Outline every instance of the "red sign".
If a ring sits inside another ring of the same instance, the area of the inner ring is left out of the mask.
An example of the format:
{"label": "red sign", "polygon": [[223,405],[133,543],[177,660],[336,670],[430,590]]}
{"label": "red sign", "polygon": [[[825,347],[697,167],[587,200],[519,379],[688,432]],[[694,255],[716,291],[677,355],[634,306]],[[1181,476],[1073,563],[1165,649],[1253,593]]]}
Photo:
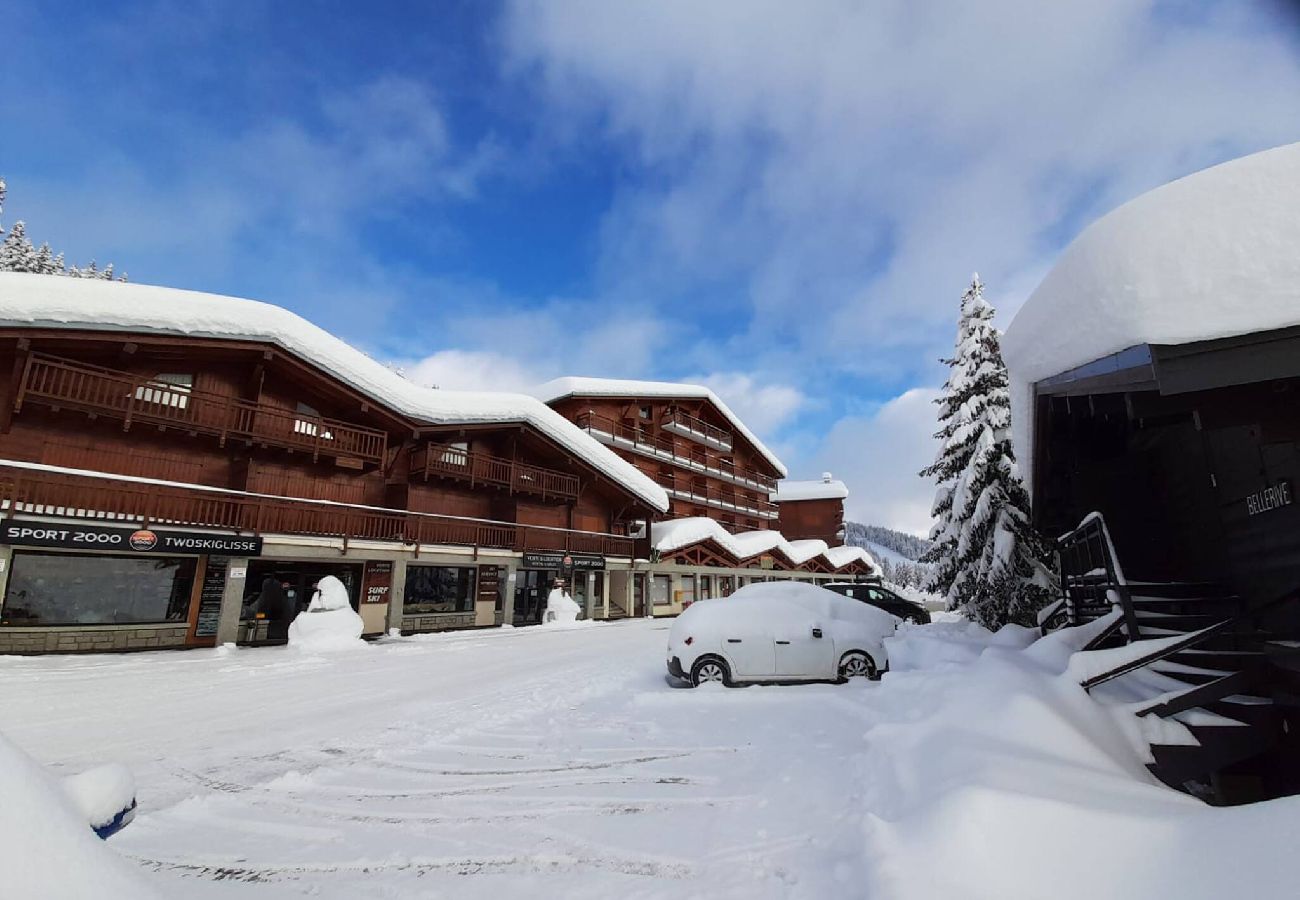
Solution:
{"label": "red sign", "polygon": [[389,602],[392,583],[393,561],[368,561],[365,565],[361,602],[365,604],[380,604]]}

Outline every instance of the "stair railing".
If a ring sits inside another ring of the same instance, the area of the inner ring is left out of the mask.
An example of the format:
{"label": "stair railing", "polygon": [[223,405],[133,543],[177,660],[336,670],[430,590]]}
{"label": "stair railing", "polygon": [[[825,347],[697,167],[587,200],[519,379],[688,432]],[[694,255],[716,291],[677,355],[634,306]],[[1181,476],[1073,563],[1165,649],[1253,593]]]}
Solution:
{"label": "stair railing", "polygon": [[1057,549],[1063,602],[1070,626],[1077,626],[1105,614],[1116,605],[1120,606],[1130,642],[1139,639],[1138,622],[1130,591],[1102,513],[1094,511],[1086,515],[1075,529],[1057,539]]}

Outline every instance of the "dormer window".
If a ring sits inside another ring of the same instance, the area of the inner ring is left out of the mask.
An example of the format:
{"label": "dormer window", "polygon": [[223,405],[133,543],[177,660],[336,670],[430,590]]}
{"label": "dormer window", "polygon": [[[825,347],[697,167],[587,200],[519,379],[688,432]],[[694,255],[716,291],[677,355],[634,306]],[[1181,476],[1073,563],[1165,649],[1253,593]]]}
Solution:
{"label": "dormer window", "polygon": [[156,376],[151,382],[137,387],[135,393],[135,400],[181,410],[187,409],[193,385],[193,375],[186,373],[164,373]]}

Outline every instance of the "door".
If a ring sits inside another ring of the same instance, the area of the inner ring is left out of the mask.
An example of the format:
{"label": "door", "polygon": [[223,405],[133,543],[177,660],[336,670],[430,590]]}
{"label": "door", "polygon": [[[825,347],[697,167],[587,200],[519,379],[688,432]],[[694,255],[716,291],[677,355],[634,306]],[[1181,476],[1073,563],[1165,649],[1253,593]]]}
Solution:
{"label": "door", "polygon": [[806,678],[827,678],[832,676],[834,665],[834,643],[817,624],[807,620],[798,619],[781,622],[773,629],[773,638],[776,675],[781,678],[801,679]]}
{"label": "door", "polygon": [[749,623],[741,621],[727,626],[722,637],[721,649],[730,661],[733,677],[740,679],[766,679],[775,675],[775,661],[773,641],[771,632],[757,630]]}

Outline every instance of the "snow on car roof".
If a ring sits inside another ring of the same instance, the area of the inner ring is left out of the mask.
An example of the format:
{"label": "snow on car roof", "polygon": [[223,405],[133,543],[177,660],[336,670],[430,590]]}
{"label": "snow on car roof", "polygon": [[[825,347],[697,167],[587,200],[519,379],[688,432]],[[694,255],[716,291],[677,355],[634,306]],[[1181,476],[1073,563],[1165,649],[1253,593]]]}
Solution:
{"label": "snow on car roof", "polygon": [[716,393],[702,385],[679,383],[571,376],[565,376],[547,382],[532,389],[532,393],[543,402],[554,402],[569,396],[690,398],[708,400],[726,417],[737,431],[784,477],[788,473],[785,465],[745,424]]}
{"label": "snow on car roof", "polygon": [[1011,380],[1013,434],[1017,457],[1028,476],[1032,464],[1033,384],[1043,379],[1139,345],[1175,345],[1300,325],[1300,143],[1294,143],[1217,165],[1166,184],[1129,201],[1090,225],[1069,245],[1009,325],[1001,344]]}
{"label": "snow on car roof", "polygon": [[260,301],[157,286],[30,274],[0,273],[0,325],[130,332],[144,332],[271,343],[324,371],[393,410],[428,425],[523,422],[533,427],[654,508],[663,512],[670,506],[666,493],[654,481],[533,396],[501,392],[431,389],[414,384],[333,335],[284,308]]}

